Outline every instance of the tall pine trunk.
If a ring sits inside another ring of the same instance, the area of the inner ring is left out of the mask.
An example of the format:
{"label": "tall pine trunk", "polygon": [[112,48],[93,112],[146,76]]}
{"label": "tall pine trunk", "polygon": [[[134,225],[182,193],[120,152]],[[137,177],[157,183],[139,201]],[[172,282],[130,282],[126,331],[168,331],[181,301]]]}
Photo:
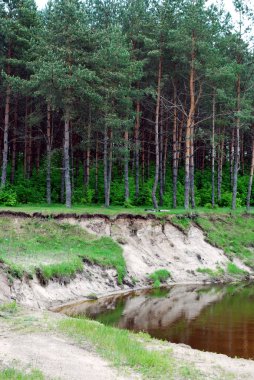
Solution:
{"label": "tall pine trunk", "polygon": [[65,199],[66,207],[69,208],[71,207],[71,199],[72,193],[71,189],[70,168],[70,111],[67,109],[66,111],[64,125],[64,169],[65,177],[64,175],[65,183]]}
{"label": "tall pine trunk", "polygon": [[232,205],[232,209],[235,210],[236,208],[237,191],[238,179],[238,175],[240,160],[240,118],[239,114],[241,107],[241,85],[240,74],[238,74],[237,87],[237,113],[238,113],[236,121],[235,140],[235,153],[234,158],[233,179],[233,184]]}
{"label": "tall pine trunk", "polygon": [[110,203],[110,190],[111,186],[112,166],[113,145],[112,138],[112,131],[110,128],[109,132],[107,128],[105,125],[104,134],[104,151],[103,155],[104,157],[103,162],[104,160],[104,189],[105,207],[109,207]]}
{"label": "tall pine trunk", "polygon": [[6,94],[5,108],[4,129],[4,140],[2,160],[2,170],[1,183],[1,187],[4,187],[6,184],[7,171],[8,159],[8,153],[9,143],[8,139],[9,133],[9,128],[10,108],[10,104],[11,90],[9,85],[7,85]]}
{"label": "tall pine trunk", "polygon": [[16,95],[15,102],[14,116],[13,135],[12,153],[11,172],[11,182],[13,185],[15,178],[16,164],[17,146],[17,135],[18,117],[18,98]]}
{"label": "tall pine trunk", "polygon": [[98,149],[99,151],[98,137],[98,133],[96,133],[96,140],[95,157],[95,197],[96,203],[98,200],[98,164],[99,154]]}
{"label": "tall pine trunk", "polygon": [[194,208],[196,207],[195,200],[195,177],[194,173],[195,169],[194,150],[194,123],[192,123],[191,132],[191,148],[190,153],[191,151],[190,160],[190,191],[191,203],[191,207]]}
{"label": "tall pine trunk", "polygon": [[218,160],[218,175],[217,190],[217,194],[218,202],[222,201],[221,200],[221,191],[223,171],[223,167],[224,151],[224,138],[225,128],[223,128],[221,139],[219,155]]}
{"label": "tall pine trunk", "polygon": [[173,208],[177,208],[177,189],[178,165],[177,163],[178,159],[177,155],[178,149],[178,141],[177,134],[178,136],[177,129],[177,117],[176,98],[177,96],[175,83],[174,85],[174,101],[173,99],[174,104],[174,108],[173,125]]}
{"label": "tall pine trunk", "polygon": [[194,66],[195,56],[195,37],[193,32],[192,37],[192,51],[191,55],[190,74],[189,84],[190,94],[190,107],[187,119],[186,127],[185,146],[185,188],[184,205],[185,209],[189,209],[190,191],[192,178],[191,177],[192,174],[190,168],[191,163],[192,145],[192,138],[193,130],[192,132],[193,127],[195,111],[195,70]]}
{"label": "tall pine trunk", "polygon": [[162,57],[160,56],[159,60],[158,73],[157,94],[156,110],[155,115],[155,172],[154,183],[152,191],[152,197],[153,205],[155,209],[158,209],[158,204],[156,196],[156,192],[158,184],[159,176],[159,123],[160,107],[161,87],[162,66]]}
{"label": "tall pine trunk", "polygon": [[159,202],[160,206],[163,206],[164,186],[163,183],[163,147],[164,149],[163,140],[163,134],[164,136],[163,129],[163,115],[162,106],[161,108],[161,118],[159,136],[159,196],[160,198]]}
{"label": "tall pine trunk", "polygon": [[215,93],[213,93],[212,104],[212,205],[213,209],[215,205],[215,108],[216,104]]}
{"label": "tall pine trunk", "polygon": [[86,151],[85,170],[85,187],[88,188],[90,183],[90,164],[91,146],[91,107],[89,107],[89,121],[87,131],[87,147]]}
{"label": "tall pine trunk", "polygon": [[250,203],[252,191],[253,178],[254,170],[254,137],[253,135],[252,142],[252,158],[251,162],[250,175],[248,188],[247,201],[247,209],[249,212],[250,208]]}
{"label": "tall pine trunk", "polygon": [[51,128],[51,108],[49,104],[47,106],[47,145],[47,169],[46,184],[47,204],[51,204],[51,147],[52,143]]}
{"label": "tall pine trunk", "polygon": [[136,108],[136,117],[134,133],[135,147],[134,157],[135,159],[135,198],[137,199],[139,196],[139,159],[140,141],[139,137],[140,131],[140,101],[137,101]]}
{"label": "tall pine trunk", "polygon": [[127,129],[124,134],[124,174],[125,192],[125,202],[128,202],[129,200],[129,135]]}

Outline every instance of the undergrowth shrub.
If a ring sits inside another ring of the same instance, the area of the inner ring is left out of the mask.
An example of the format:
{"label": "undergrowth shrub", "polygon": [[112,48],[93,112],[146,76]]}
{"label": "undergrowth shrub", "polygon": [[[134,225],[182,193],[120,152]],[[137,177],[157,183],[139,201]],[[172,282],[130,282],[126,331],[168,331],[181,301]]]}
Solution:
{"label": "undergrowth shrub", "polygon": [[167,279],[171,277],[171,275],[169,271],[165,269],[161,269],[157,270],[148,276],[149,279],[153,281],[153,287],[155,287],[156,288],[161,286],[161,282],[165,282]]}
{"label": "undergrowth shrub", "polygon": [[12,189],[7,187],[0,190],[0,204],[6,206],[16,206],[17,202],[17,195],[15,191]]}

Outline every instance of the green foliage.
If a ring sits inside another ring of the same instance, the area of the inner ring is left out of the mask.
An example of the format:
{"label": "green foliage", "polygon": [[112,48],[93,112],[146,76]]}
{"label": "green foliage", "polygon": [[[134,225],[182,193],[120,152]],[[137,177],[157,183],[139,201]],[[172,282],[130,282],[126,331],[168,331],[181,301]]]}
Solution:
{"label": "green foliage", "polygon": [[0,204],[6,206],[16,206],[17,204],[17,195],[14,189],[9,188],[5,187],[5,188],[0,189]]}
{"label": "green foliage", "polygon": [[148,276],[149,279],[153,281],[153,287],[156,288],[160,287],[162,282],[165,282],[169,277],[170,279],[171,275],[169,271],[165,269],[160,269],[158,270],[157,270]]}
{"label": "green foliage", "polygon": [[[219,206],[224,207],[230,207],[232,202],[232,193],[230,192],[226,192],[222,194],[221,201],[219,201]],[[245,196],[245,199],[241,198],[239,198],[239,194],[236,200],[236,203],[237,207],[241,207],[244,203],[246,198]]]}
{"label": "green foliage", "polygon": [[233,263],[229,263],[227,267],[227,270],[229,274],[234,275],[238,275],[242,276],[247,274],[248,273],[237,266],[237,265]]}
{"label": "green foliage", "polygon": [[216,269],[217,270],[213,270],[209,268],[199,268],[198,267],[197,272],[205,274],[209,274],[208,275],[213,278],[218,278],[224,275],[225,273],[224,269],[218,266]]}

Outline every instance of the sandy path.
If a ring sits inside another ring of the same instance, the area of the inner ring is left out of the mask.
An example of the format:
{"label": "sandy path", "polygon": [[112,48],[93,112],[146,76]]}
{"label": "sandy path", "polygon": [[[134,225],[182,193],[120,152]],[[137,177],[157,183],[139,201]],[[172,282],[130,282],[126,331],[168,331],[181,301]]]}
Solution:
{"label": "sandy path", "polygon": [[245,359],[237,358],[232,358],[227,356],[223,354],[219,354],[210,352],[206,352],[197,350],[185,345],[180,344],[168,343],[172,350],[173,357],[179,361],[187,363],[190,365],[191,363],[204,374],[206,374],[206,379],[227,380],[254,380],[254,361]]}
{"label": "sandy path", "polygon": [[105,380],[124,379],[114,369],[110,367],[108,363],[86,349],[80,348],[68,342],[61,337],[54,336],[50,336],[44,333],[39,333],[19,334],[8,331],[4,333],[0,330],[0,365],[18,368],[33,368],[41,370],[47,379],[76,380]]}

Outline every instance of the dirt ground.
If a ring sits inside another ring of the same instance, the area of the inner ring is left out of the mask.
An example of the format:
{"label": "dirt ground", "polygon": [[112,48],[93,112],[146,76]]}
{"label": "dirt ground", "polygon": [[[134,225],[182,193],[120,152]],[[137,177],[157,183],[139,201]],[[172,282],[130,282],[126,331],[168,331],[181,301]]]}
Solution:
{"label": "dirt ground", "polygon": [[[127,377],[122,376],[103,359],[98,356],[89,345],[78,345],[69,341],[66,337],[46,331],[45,327],[49,320],[48,318],[42,318],[42,314],[35,311],[30,311],[23,315],[21,320],[16,324],[9,321],[7,323],[0,318],[0,368],[14,368],[25,371],[28,369],[39,369],[44,375],[46,379],[77,380],[98,380],[100,379],[111,380],[117,379],[122,380],[135,378],[129,374]],[[52,318],[58,318],[52,314],[50,317],[52,323]]]}

